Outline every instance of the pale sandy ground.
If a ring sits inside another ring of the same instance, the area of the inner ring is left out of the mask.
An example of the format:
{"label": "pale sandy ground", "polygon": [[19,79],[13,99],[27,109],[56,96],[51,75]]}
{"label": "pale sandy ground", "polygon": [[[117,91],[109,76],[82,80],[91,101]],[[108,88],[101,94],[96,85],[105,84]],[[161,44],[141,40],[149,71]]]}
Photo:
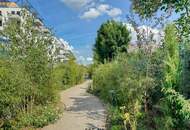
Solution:
{"label": "pale sandy ground", "polygon": [[91,82],[92,81],[88,81],[84,83],[71,88],[65,91],[61,92],[61,102],[62,102],[66,105],[66,109],[64,112],[62,117],[55,123],[43,128],[42,130],[103,130],[101,129],[105,130],[106,116],[106,112],[105,108],[101,102],[98,98],[86,92],[88,87]]}

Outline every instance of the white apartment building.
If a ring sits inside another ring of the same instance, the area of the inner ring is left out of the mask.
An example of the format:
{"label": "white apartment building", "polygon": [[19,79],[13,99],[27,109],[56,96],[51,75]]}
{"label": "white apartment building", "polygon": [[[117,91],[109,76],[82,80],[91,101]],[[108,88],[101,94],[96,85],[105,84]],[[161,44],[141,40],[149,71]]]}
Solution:
{"label": "white apartment building", "polygon": [[[21,16],[24,9],[24,8],[19,7],[15,2],[10,2],[7,0],[0,0],[0,30],[2,31],[6,25],[6,24],[9,20],[14,19],[18,20],[18,24],[19,23],[23,21],[22,16]],[[50,32],[50,30],[46,28],[42,21],[38,18],[36,18],[34,22],[38,29],[44,32]],[[30,11],[26,11],[29,12],[30,14]]]}
{"label": "white apartment building", "polygon": [[17,4],[13,2],[6,2],[5,0],[1,0],[0,3],[0,30],[3,30],[5,25],[6,25],[6,22],[11,19],[16,19],[14,18],[18,19],[18,22],[20,22],[19,19],[21,20],[21,8],[19,8]]}
{"label": "white apartment building", "polygon": [[[11,2],[7,0],[0,0],[0,31],[3,31],[4,27],[5,27],[7,22],[12,19],[16,20],[19,22],[17,23],[23,22],[22,13],[24,8],[19,7],[15,2]],[[71,50],[71,49],[68,43],[62,40],[61,40],[56,37],[54,37],[54,49],[56,52],[55,60],[59,62],[63,62],[68,60],[68,55],[72,53]],[[46,33],[50,32],[50,31],[44,24],[41,19],[37,18],[34,20],[35,24],[35,28],[38,29],[43,32]],[[6,40],[1,37],[0,40],[1,41]],[[30,13],[29,14],[33,15],[30,11],[26,11]]]}
{"label": "white apartment building", "polygon": [[72,48],[69,44],[69,43],[62,39],[57,39],[59,38],[54,37],[54,43],[55,41],[54,46],[55,44],[54,49],[54,51],[56,55],[55,54],[54,60],[57,62],[63,62],[68,61],[70,56],[72,53]]}

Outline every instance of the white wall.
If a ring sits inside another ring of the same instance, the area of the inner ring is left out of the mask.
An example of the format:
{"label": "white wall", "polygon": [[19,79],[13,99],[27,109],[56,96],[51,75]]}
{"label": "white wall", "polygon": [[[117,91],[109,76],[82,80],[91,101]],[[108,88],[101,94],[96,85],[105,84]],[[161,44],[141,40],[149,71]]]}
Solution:
{"label": "white wall", "polygon": [[[14,17],[12,18],[16,17],[14,18],[19,17],[17,18],[21,17],[17,14],[18,10],[21,14],[21,8],[17,7],[16,8],[6,7],[0,7],[1,15],[0,16],[0,20],[2,20],[2,22],[3,26],[0,26],[0,30],[3,30],[4,27],[6,22],[7,22],[10,17]],[[13,11],[15,11],[15,14],[14,15],[10,13]]]}

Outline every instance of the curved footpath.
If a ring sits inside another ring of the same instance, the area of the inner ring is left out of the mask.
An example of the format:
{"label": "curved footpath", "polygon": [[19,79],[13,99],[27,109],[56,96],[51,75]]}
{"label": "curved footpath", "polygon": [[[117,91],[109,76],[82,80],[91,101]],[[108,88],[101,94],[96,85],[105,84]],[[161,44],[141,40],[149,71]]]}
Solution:
{"label": "curved footpath", "polygon": [[80,85],[78,85],[62,92],[61,93],[61,102],[63,102],[63,106],[66,106],[66,110],[64,112],[62,117],[55,123],[43,128],[42,130],[105,130],[106,118],[106,112],[105,108],[101,102],[98,98],[88,93],[87,92],[88,86],[90,85],[91,81],[88,81]]}

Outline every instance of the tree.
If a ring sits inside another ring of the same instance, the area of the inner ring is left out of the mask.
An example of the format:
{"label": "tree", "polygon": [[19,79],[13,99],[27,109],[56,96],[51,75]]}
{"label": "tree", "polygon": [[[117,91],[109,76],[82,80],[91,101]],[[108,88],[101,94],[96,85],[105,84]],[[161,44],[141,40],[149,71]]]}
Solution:
{"label": "tree", "polygon": [[[154,15],[157,11],[161,9],[162,10],[167,11],[172,9],[176,12],[177,12],[181,13],[182,14],[183,16],[185,12],[186,15],[190,15],[189,13],[189,9],[190,1],[188,0],[182,0],[178,1],[174,0],[148,0],[150,1],[144,0],[131,0],[132,2],[133,8],[135,12],[139,14],[144,18],[148,18]],[[182,13],[181,12],[183,12],[184,11],[184,13]]]}
{"label": "tree", "polygon": [[98,29],[98,33],[96,41],[94,48],[94,60],[99,63],[103,63],[106,61],[110,61],[116,56],[120,53],[127,53],[127,51],[128,45],[131,39],[130,34],[131,33],[127,30],[126,26],[121,23],[112,20],[110,21],[105,22],[107,23],[102,24],[99,30]]}
{"label": "tree", "polygon": [[177,90],[175,91],[179,91],[180,73],[181,75],[180,64],[179,46],[177,35],[177,31],[175,26],[173,25],[168,25],[165,30],[165,40],[164,44],[165,60],[164,59],[165,66],[164,71],[165,79],[164,79],[166,82],[165,87],[167,88],[171,88]]}
{"label": "tree", "polygon": [[171,13],[174,12],[178,13],[180,17],[175,21],[180,41],[180,48],[181,62],[182,70],[181,87],[183,87],[182,91],[184,95],[188,98],[190,98],[190,88],[189,84],[190,78],[189,73],[190,75],[190,58],[189,60],[190,54],[190,30],[190,0],[148,0],[150,1],[142,0],[140,1],[136,0],[132,0],[132,3],[134,11],[139,14],[143,18],[149,18],[156,14],[156,12],[160,11],[160,10],[167,13]]}
{"label": "tree", "polygon": [[141,14],[139,15],[143,18],[149,18],[153,16],[159,11],[163,11],[170,14],[173,12],[180,14],[180,16],[177,20],[176,22],[178,26],[178,31],[180,31],[180,36],[184,36],[182,40],[187,40],[187,37],[189,37],[190,31],[190,23],[189,25],[190,19],[190,0],[148,0],[150,1],[144,0],[130,0],[132,1],[133,9],[136,13]]}
{"label": "tree", "polygon": [[29,79],[28,75],[26,75],[20,64],[13,62],[12,62],[5,60],[0,60],[0,120],[1,120],[6,123],[7,119],[8,120],[14,119],[17,114],[21,112],[26,112],[29,104],[29,102],[27,102],[26,98],[32,96],[32,92],[30,91],[34,91],[32,88],[32,84]]}
{"label": "tree", "polygon": [[164,85],[163,92],[165,95],[166,100],[168,101],[168,105],[170,109],[169,112],[173,120],[175,130],[176,129],[181,128],[185,129],[185,122],[188,120],[190,120],[190,105],[188,100],[184,100],[186,99],[179,93],[181,71],[180,62],[179,49],[179,45],[177,37],[177,31],[175,26],[173,25],[168,25],[165,30],[165,38],[164,47],[165,53],[164,66],[164,77],[163,81]]}
{"label": "tree", "polygon": [[[164,74],[164,88],[162,92],[167,100],[170,116],[172,117],[175,129],[185,129],[185,123],[190,121],[189,115],[190,111],[190,105],[189,100],[185,100],[190,98],[189,84],[190,78],[189,74],[190,74],[189,64],[190,58],[189,60],[190,52],[190,26],[189,21],[190,23],[190,0],[156,0],[156,2],[153,0],[148,1],[144,0],[139,1],[135,0],[132,0],[133,8],[135,12],[139,14],[143,18],[149,19],[153,16],[156,16],[156,13],[161,11],[170,14],[170,15],[174,12],[178,13],[180,17],[175,21],[177,29],[173,26],[173,28],[171,25],[166,28],[165,40],[166,46],[165,45],[166,53],[164,63],[165,63]],[[180,42],[180,44],[176,43]]]}
{"label": "tree", "polygon": [[10,122],[10,118],[13,119],[21,113],[31,114],[36,106],[45,105],[53,101],[56,96],[55,93],[55,88],[53,88],[51,76],[53,67],[53,61],[50,54],[52,50],[52,43],[53,45],[51,34],[42,32],[39,28],[37,28],[34,22],[36,18],[23,11],[22,14],[22,18],[25,22],[18,22],[19,19],[11,19],[7,24],[4,29],[1,33],[1,36],[6,37],[6,43],[0,45],[6,55],[6,62],[1,62],[0,69],[0,88],[1,92],[0,95],[1,101],[0,109],[6,111],[0,111],[0,118],[5,119],[10,116],[11,117],[6,120]]}
{"label": "tree", "polygon": [[33,95],[27,98],[29,98],[31,102],[31,108],[35,103],[38,104],[44,103],[49,101],[53,98],[53,94],[54,95],[50,89],[53,89],[51,83],[51,74],[53,67],[53,60],[50,54],[52,51],[53,44],[53,40],[50,33],[45,33],[38,28],[35,24],[35,18],[34,16],[30,16],[29,17],[28,12],[22,12],[22,17],[24,20],[24,22],[20,22],[20,24],[18,24],[18,19],[10,20],[7,24],[3,32],[2,31],[2,35],[8,39],[8,42],[4,47],[10,61],[19,63],[23,66],[23,70],[26,72],[29,77],[31,82],[32,82],[33,90],[41,91],[40,92],[40,94],[35,93],[35,91],[32,91]]}

